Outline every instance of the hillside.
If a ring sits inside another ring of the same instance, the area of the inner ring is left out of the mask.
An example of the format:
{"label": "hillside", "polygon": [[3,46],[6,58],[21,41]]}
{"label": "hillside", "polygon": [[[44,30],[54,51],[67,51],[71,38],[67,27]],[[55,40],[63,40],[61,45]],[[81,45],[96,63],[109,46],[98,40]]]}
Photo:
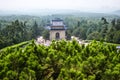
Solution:
{"label": "hillside", "polygon": [[70,15],[82,17],[102,17],[107,16],[105,17],[114,16],[119,16],[118,13],[119,15],[119,10],[117,11],[112,12],[114,13],[111,13],[107,12],[109,13],[99,12],[86,12],[78,10],[73,10],[66,9],[64,10],[65,9],[61,10],[63,9],[59,10],[51,9],[53,10],[45,9],[39,9],[41,10],[36,10],[24,12],[16,11],[0,11],[1,12],[0,15],[3,16],[8,16],[15,15],[19,16],[23,15],[36,16],[40,16],[38,17],[42,16],[46,16],[51,15],[49,16],[54,15],[67,15],[65,16]]}
{"label": "hillside", "polygon": [[120,16],[120,10],[116,10],[118,11],[114,11],[113,14],[118,15]]}
{"label": "hillside", "polygon": [[0,48],[2,48],[15,44],[25,41],[32,40],[30,39],[35,39],[40,36],[42,36],[47,40],[49,40],[49,33],[48,26],[51,22],[53,19],[57,18],[61,18],[63,21],[65,25],[66,31],[66,39],[69,40],[71,39],[71,36],[75,36],[79,38],[79,39],[86,40],[96,40],[101,41],[101,40],[112,43],[118,43],[119,45],[120,41],[119,39],[120,37],[120,26],[119,28],[120,22],[120,17],[115,15],[109,15],[101,13],[82,13],[77,12],[79,13],[59,14],[58,14],[43,16],[38,16],[20,15],[2,16],[0,16]]}
{"label": "hillside", "polygon": [[23,47],[14,47],[14,49],[11,47],[9,47],[0,51],[0,79],[4,79],[17,80],[30,80],[28,79],[37,80],[41,80],[39,79],[46,80],[50,79],[55,80],[61,80],[65,79],[74,80],[81,80],[85,79],[94,80],[119,80],[120,78],[120,63],[119,65],[120,59],[120,52],[118,53],[117,54],[116,46],[112,44],[107,44],[100,42],[92,41],[89,45],[85,46],[83,45],[79,45],[77,41],[73,40],[74,41],[67,41],[61,40],[63,41],[53,41],[51,45],[49,46],[37,45],[33,42],[35,41],[30,41],[30,43]]}

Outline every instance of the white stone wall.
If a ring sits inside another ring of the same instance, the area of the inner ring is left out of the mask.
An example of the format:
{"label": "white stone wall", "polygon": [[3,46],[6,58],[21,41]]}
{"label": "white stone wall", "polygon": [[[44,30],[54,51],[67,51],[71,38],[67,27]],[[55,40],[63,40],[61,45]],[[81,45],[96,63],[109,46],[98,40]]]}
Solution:
{"label": "white stone wall", "polygon": [[60,35],[60,39],[65,39],[65,30],[51,30],[50,33],[50,40],[55,40],[56,36],[57,31]]}

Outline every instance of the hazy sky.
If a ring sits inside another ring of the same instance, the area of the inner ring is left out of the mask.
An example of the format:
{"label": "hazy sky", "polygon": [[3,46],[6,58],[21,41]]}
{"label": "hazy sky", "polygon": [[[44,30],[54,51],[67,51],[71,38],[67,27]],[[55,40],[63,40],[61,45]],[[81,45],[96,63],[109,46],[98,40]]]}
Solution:
{"label": "hazy sky", "polygon": [[84,11],[105,11],[103,12],[118,10],[120,9],[120,0],[0,0],[0,10],[10,10],[25,11],[30,10],[45,9],[68,9]]}

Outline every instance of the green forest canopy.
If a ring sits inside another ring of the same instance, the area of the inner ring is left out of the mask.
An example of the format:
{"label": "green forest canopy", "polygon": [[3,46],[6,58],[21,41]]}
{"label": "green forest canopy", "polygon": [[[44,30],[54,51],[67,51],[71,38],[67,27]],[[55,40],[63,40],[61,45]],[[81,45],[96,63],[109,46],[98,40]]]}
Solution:
{"label": "green forest canopy", "polygon": [[87,46],[83,45],[80,45],[76,40],[70,41],[66,41],[63,40],[59,41],[52,41],[52,43],[50,46],[38,45],[35,44],[34,41],[26,42],[19,44],[13,47],[8,47],[1,50],[0,51],[0,79],[7,80],[49,80],[69,80],[94,80],[119,80],[120,78],[120,52],[117,52],[116,45],[112,44],[108,44],[106,43],[93,41],[89,44]]}
{"label": "green forest canopy", "polygon": [[34,16],[30,16],[24,15],[18,16],[12,15],[14,16],[0,16],[0,48],[3,48],[7,46],[16,44],[21,42],[26,41],[33,39],[36,39],[36,37],[41,36],[42,36],[46,39],[49,39],[49,31],[46,27],[50,22],[50,20],[55,18],[58,17],[62,19],[63,19],[67,29],[66,32],[66,39],[68,40],[73,36],[79,37],[80,39],[87,40],[95,40],[108,42],[113,43],[120,43],[120,17],[118,16],[110,15],[106,16],[108,15],[91,16],[91,18],[88,14],[88,16],[79,16],[79,14],[75,15],[60,15],[42,16],[38,17]]}
{"label": "green forest canopy", "polygon": [[[37,17],[31,16],[16,16],[4,17],[0,18],[0,80],[19,80],[17,79],[24,80],[41,80],[39,79],[46,80],[89,80],[119,80],[120,78],[120,53],[116,48],[117,45],[111,43],[120,43],[120,18],[118,17],[113,16],[95,17],[89,17],[71,16],[54,15],[52,16]],[[59,41],[52,41],[52,44],[49,46],[40,45],[36,45],[33,40],[29,42],[29,40],[34,39],[38,36],[42,36],[46,39],[49,39],[49,30],[46,29],[46,24],[49,24],[51,19],[56,17],[59,17],[63,19],[65,24],[66,24],[67,30],[66,29],[67,40],[69,40],[71,36],[75,36],[85,40],[96,40],[98,41],[93,41],[89,44],[87,46],[78,44],[78,42],[74,40],[72,41],[67,41],[63,40]],[[105,43],[108,42],[110,43]],[[12,45],[14,46],[9,46]]]}

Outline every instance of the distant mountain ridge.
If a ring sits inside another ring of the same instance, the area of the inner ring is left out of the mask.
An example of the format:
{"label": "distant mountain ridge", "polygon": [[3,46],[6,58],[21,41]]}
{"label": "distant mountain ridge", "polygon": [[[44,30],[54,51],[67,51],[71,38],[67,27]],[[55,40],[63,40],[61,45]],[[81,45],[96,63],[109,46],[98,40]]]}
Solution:
{"label": "distant mountain ridge", "polygon": [[120,16],[120,10],[115,11],[110,13],[94,12],[83,12],[79,10],[56,10],[52,9],[54,10],[50,9],[41,9],[39,10],[35,10],[29,11],[31,10],[26,11],[28,10],[24,11],[0,11],[0,15],[4,16],[9,15],[27,15],[38,16],[51,15],[57,14],[68,15],[72,15],[79,16],[77,15],[85,17],[87,16],[88,18],[88,16],[90,17],[103,16]]}
{"label": "distant mountain ridge", "polygon": [[120,10],[118,10],[114,12],[119,13],[120,13]]}
{"label": "distant mountain ridge", "polygon": [[118,11],[115,11],[112,13],[120,16],[120,10],[116,10]]}

